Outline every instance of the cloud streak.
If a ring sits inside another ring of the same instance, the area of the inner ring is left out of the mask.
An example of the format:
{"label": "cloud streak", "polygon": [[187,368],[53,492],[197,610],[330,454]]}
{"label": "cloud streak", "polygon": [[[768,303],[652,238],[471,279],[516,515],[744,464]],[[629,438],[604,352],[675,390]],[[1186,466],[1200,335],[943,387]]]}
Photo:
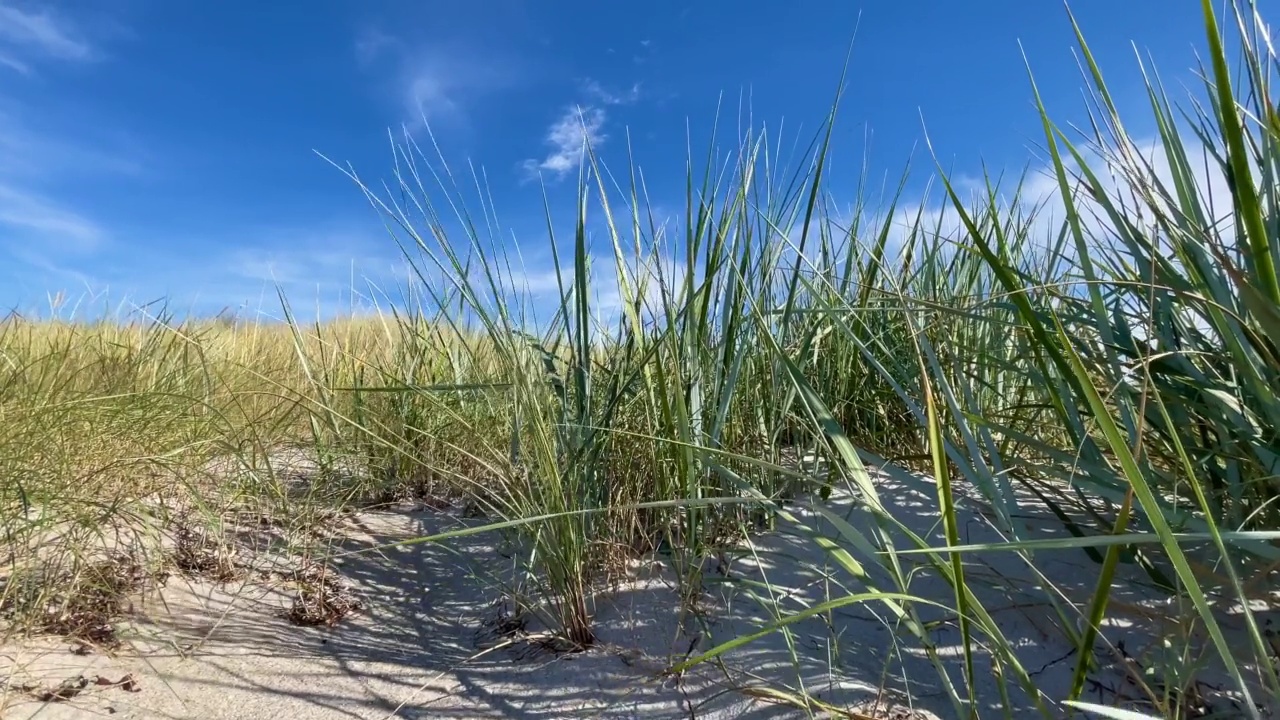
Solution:
{"label": "cloud streak", "polygon": [[[109,235],[104,228],[81,212],[53,198],[49,193],[49,186],[67,173],[93,172],[115,164],[106,154],[52,137],[11,115],[0,113],[0,240],[11,252],[36,250],[46,255],[65,253],[80,254],[97,250]],[[0,0],[0,65],[28,77],[33,75],[40,64],[50,62],[85,62],[95,60],[98,54],[69,18],[47,8],[29,9]],[[28,104],[9,100],[22,116],[34,112]],[[52,267],[50,257],[37,258]]]}
{"label": "cloud streak", "polygon": [[[80,36],[73,24],[63,17],[55,15],[47,8],[38,12],[27,11],[8,3],[0,3],[0,41],[9,46],[11,52],[17,50],[38,54],[43,57],[71,61],[85,61],[94,59],[96,53],[90,44]],[[6,54],[4,64],[24,72],[29,72],[29,67],[24,61]]]}
{"label": "cloud streak", "polygon": [[14,244],[19,244],[38,240],[44,243],[53,242],[62,249],[82,252],[95,250],[107,236],[106,231],[96,223],[76,212],[49,199],[5,183],[0,179],[0,228],[4,228],[4,238]]}
{"label": "cloud streak", "polygon": [[29,76],[33,73],[28,64],[7,55],[0,54],[0,66],[6,67],[17,72],[22,75]]}
{"label": "cloud streak", "polygon": [[389,92],[407,115],[406,122],[412,126],[425,122],[458,121],[463,119],[466,101],[505,86],[510,82],[509,73],[491,56],[480,56],[473,47],[454,41],[433,42],[415,41],[368,26],[355,39],[355,58],[361,67],[381,78],[390,77]]}
{"label": "cloud streak", "polygon": [[584,84],[584,90],[589,96],[606,105],[628,105],[637,102],[641,95],[641,83],[635,83],[627,90],[623,92],[618,92],[607,89],[595,80],[587,80]]}
{"label": "cloud streak", "polygon": [[323,227],[244,228],[212,236],[183,238],[180,245],[192,249],[175,254],[157,250],[154,245],[120,245],[109,255],[52,257],[18,248],[11,255],[16,262],[0,270],[0,313],[14,306],[23,312],[42,312],[40,298],[49,292],[72,298],[97,298],[85,306],[100,312],[105,297],[111,307],[133,308],[159,300],[177,314],[209,317],[229,309],[242,316],[275,319],[284,317],[277,290],[284,294],[296,318],[304,322],[358,313],[397,303],[409,278],[402,258],[389,252],[374,236],[346,226]]}

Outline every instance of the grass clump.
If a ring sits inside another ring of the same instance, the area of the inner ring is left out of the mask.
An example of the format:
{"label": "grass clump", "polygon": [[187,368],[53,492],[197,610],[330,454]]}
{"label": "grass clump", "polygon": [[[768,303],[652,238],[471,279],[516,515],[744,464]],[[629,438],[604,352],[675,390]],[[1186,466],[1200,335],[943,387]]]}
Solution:
{"label": "grass clump", "polygon": [[347,583],[332,567],[310,560],[294,573],[294,582],[297,587],[297,593],[286,616],[293,623],[305,626],[333,626],[351,614],[361,611],[364,607],[363,602],[353,594]]}
{"label": "grass clump", "polygon": [[0,611],[7,618],[18,623],[24,631],[63,637],[74,641],[87,650],[110,652],[121,646],[116,626],[130,611],[134,597],[157,579],[156,575],[130,553],[115,553],[105,558],[65,569],[51,563],[5,580]]}
{"label": "grass clump", "polygon": [[178,519],[174,533],[172,558],[175,568],[185,576],[193,578],[205,578],[216,582],[225,583],[234,581],[243,577],[243,571],[236,562],[236,548],[205,529],[187,520]]}

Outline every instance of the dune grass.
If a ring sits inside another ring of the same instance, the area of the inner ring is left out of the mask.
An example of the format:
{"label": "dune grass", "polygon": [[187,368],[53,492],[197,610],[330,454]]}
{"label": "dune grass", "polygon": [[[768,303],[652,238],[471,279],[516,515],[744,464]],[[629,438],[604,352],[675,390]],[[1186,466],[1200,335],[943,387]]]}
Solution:
{"label": "dune grass", "polygon": [[[102,557],[125,547],[145,566],[161,567],[156,537],[181,516],[213,525],[232,507],[297,515],[413,493],[462,496],[526,541],[530,600],[571,645],[592,644],[590,589],[626,558],[661,549],[696,583],[698,558],[745,534],[797,521],[789,508],[847,485],[877,518],[869,532],[838,523],[838,542],[823,545],[851,590],[799,615],[778,612],[776,629],[845,603],[879,603],[933,656],[957,717],[976,717],[998,699],[974,697],[974,647],[989,648],[1003,681],[1035,698],[1047,718],[1081,697],[1118,566],[1136,564],[1175,599],[1185,621],[1203,628],[1252,718],[1280,698],[1279,660],[1252,612],[1268,595],[1280,554],[1280,287],[1276,275],[1280,122],[1269,87],[1276,58],[1247,5],[1220,19],[1204,1],[1209,58],[1203,95],[1175,104],[1151,71],[1148,88],[1157,142],[1144,147],[1128,134],[1081,34],[1080,50],[1092,120],[1087,134],[1058,127],[1042,110],[1048,178],[989,179],[963,191],[940,169],[932,175],[932,198],[908,207],[899,189],[888,197],[833,198],[825,179],[835,110],[801,165],[788,171],[766,132],[747,131],[729,155],[690,156],[683,216],[657,217],[638,168],[612,174],[586,147],[573,238],[549,237],[560,285],[550,315],[534,323],[517,264],[478,229],[496,219],[479,178],[461,176],[409,139],[397,145],[392,191],[380,194],[349,173],[405,251],[416,277],[408,305],[318,325],[191,321],[140,314],[121,321],[4,321],[0,326],[0,521],[7,553],[0,604],[13,629],[62,630],[76,606],[75,577],[91,588]],[[1037,549],[1076,549],[1097,564],[1096,592],[1085,607],[1069,606],[1048,589],[1058,624],[1078,645],[1072,697],[1041,697],[1015,649],[966,583],[966,553],[1015,553],[1034,568]],[[948,548],[929,546],[888,509],[863,462],[868,452],[933,476]],[[922,563],[950,585],[965,657],[959,677],[944,670],[914,603],[907,563]],[[983,496],[1006,543],[961,547],[954,488],[963,485]],[[324,480],[298,498],[271,464],[279,448],[305,448],[320,464]],[[1235,603],[1247,621],[1249,647],[1228,646],[1215,607]],[[1149,708],[1160,717],[1193,717],[1184,695],[1149,685]],[[1031,505],[1061,519],[1063,537],[1035,540],[1019,519]],[[1234,76],[1221,39],[1221,19],[1241,51]],[[686,661],[706,663],[747,639],[737,639]],[[868,565],[880,565],[893,586],[868,586]],[[795,461],[806,455],[829,470],[819,477]],[[788,700],[815,710],[803,693]]]}

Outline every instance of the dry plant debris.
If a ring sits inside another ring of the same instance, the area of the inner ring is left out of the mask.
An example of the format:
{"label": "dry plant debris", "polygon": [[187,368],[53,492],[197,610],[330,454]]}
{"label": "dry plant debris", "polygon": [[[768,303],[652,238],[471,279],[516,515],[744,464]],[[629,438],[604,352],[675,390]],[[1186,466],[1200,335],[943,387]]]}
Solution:
{"label": "dry plant debris", "polygon": [[115,624],[131,609],[131,595],[140,591],[150,582],[163,582],[164,578],[151,573],[131,554],[116,553],[77,570],[55,570],[39,571],[15,581],[30,587],[30,591],[20,590],[9,595],[2,612],[11,617],[27,616],[34,632],[76,640],[78,648],[85,648],[84,654],[94,649],[111,651],[120,646]]}
{"label": "dry plant debris", "polygon": [[80,675],[64,680],[52,689],[35,684],[20,685],[17,689],[41,702],[67,702],[77,697],[91,685],[108,688],[118,688],[131,693],[141,692],[141,688],[132,674],[126,674],[118,680],[114,680],[98,675],[90,679]]}
{"label": "dry plant debris", "polygon": [[325,565],[309,561],[295,573],[294,579],[298,587],[298,592],[286,617],[296,624],[306,626],[333,626],[346,617],[364,609],[364,605],[355,595],[346,582],[337,572]]}
{"label": "dry plant debris", "polygon": [[242,573],[235,563],[235,549],[216,538],[210,536],[208,532],[184,521],[179,523],[175,532],[175,547],[172,559],[180,572],[189,577],[202,577],[218,582],[231,582],[241,577]]}

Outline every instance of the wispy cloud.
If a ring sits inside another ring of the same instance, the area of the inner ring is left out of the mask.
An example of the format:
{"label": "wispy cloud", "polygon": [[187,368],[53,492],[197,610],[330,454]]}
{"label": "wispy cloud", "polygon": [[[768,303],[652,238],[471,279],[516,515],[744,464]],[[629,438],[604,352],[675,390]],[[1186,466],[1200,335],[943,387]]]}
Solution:
{"label": "wispy cloud", "polygon": [[588,144],[593,151],[603,145],[609,137],[603,131],[609,116],[606,107],[632,105],[641,99],[641,86],[638,82],[623,91],[608,88],[595,80],[587,79],[580,82],[581,92],[588,100],[568,106],[549,127],[544,136],[544,142],[550,149],[542,159],[530,158],[520,163],[527,180],[534,179],[545,173],[559,180],[580,167]]}
{"label": "wispy cloud", "polygon": [[358,63],[368,71],[377,75],[379,80],[401,105],[410,126],[419,122],[458,121],[464,117],[465,101],[504,86],[509,80],[508,75],[494,58],[477,56],[476,50],[456,41],[414,41],[370,26],[358,34],[355,43],[355,52]]}
{"label": "wispy cloud", "polygon": [[4,54],[0,54],[0,66],[6,67],[19,73],[27,76],[31,75],[32,70],[28,64]]}
{"label": "wispy cloud", "polygon": [[[0,205],[0,245],[10,252],[37,253],[50,268],[56,265],[62,255],[81,255],[99,250],[109,238],[109,232],[78,204],[63,200],[66,181],[78,178],[104,175],[114,177],[136,174],[140,168],[138,147],[117,153],[111,129],[99,123],[79,127],[64,122],[63,116],[51,117],[39,99],[55,89],[43,87],[40,95],[22,100],[17,94],[0,93]],[[101,54],[80,29],[90,24],[85,18],[56,11],[45,5],[21,4],[0,0],[0,66],[33,77],[43,65],[61,62],[87,62],[99,59]],[[96,17],[96,33],[118,33],[121,29],[108,17]]]}
{"label": "wispy cloud", "polygon": [[400,257],[352,221],[315,226],[246,228],[221,231],[215,235],[182,238],[183,252],[167,252],[151,244],[119,244],[109,255],[50,257],[45,253],[17,248],[10,255],[16,262],[0,269],[0,313],[12,306],[35,312],[46,292],[61,292],[64,296],[110,298],[112,307],[134,307],[160,299],[173,313],[211,316],[229,309],[247,316],[282,317],[282,309],[277,291],[282,292],[296,317],[304,322],[354,313],[383,305],[402,291],[408,276]]}
{"label": "wispy cloud", "polygon": [[74,139],[37,127],[37,123],[19,121],[18,117],[26,112],[38,116],[38,109],[26,104],[17,104],[18,112],[0,115],[0,246],[34,248],[51,258],[62,253],[81,254],[99,250],[109,239],[110,233],[80,203],[63,200],[63,183],[78,178],[118,178],[136,175],[141,171],[141,163],[111,148]]}
{"label": "wispy cloud", "polygon": [[352,278],[357,276],[357,258],[350,253],[330,252],[283,251],[260,248],[250,248],[233,252],[227,264],[227,275],[245,280],[278,284],[285,286],[313,286],[320,287],[350,285]]}
{"label": "wispy cloud", "polygon": [[7,65],[25,73],[29,72],[29,65],[23,60],[12,55],[31,53],[41,57],[75,61],[92,60],[95,56],[94,49],[68,18],[54,14],[48,7],[38,10],[25,10],[9,3],[0,2],[0,41],[10,50],[5,55]]}
{"label": "wispy cloud", "polygon": [[612,90],[606,88],[597,81],[588,79],[583,84],[584,91],[592,98],[605,105],[626,105],[636,103],[641,98],[641,83],[635,83],[627,90],[620,92]]}
{"label": "wispy cloud", "polygon": [[28,103],[13,103],[18,112],[7,113],[0,109],[0,177],[22,178],[24,182],[39,182],[73,176],[85,177],[99,175],[132,176],[144,171],[146,151],[126,134],[115,132],[110,128],[95,126],[77,138],[70,132],[56,132],[38,122],[41,108]]}
{"label": "wispy cloud", "polygon": [[0,238],[15,244],[37,241],[46,245],[52,243],[64,250],[81,251],[90,251],[97,248],[107,235],[105,230],[96,223],[78,213],[47,198],[7,184],[0,180],[0,229]]}
{"label": "wispy cloud", "polygon": [[405,81],[405,103],[409,110],[419,119],[429,121],[448,116],[456,117],[460,110],[460,104],[453,98],[456,88],[450,83],[450,75],[431,63],[425,63],[413,69]]}
{"label": "wispy cloud", "polygon": [[[660,317],[664,310],[663,287],[669,293],[677,292],[687,273],[684,263],[653,248],[642,257],[623,257],[622,270],[626,278],[619,275],[617,259],[610,250],[600,254],[588,253],[587,281],[590,314],[603,328],[613,327],[622,317],[627,307],[638,301],[638,309],[645,318]],[[504,285],[512,294],[506,301],[531,311],[535,322],[548,320],[560,309],[562,285],[568,293],[575,291],[576,275],[573,268],[562,268],[559,272],[541,262],[535,266],[514,268],[509,277],[504,277]]]}
{"label": "wispy cloud", "polygon": [[[1173,171],[1158,138],[1132,138],[1122,151],[1084,143],[1077,149],[1099,184],[1097,190],[1119,209],[1138,230],[1158,239],[1164,232],[1154,225],[1153,208],[1166,216],[1179,216]],[[1069,215],[1053,166],[1041,165],[1032,167],[1016,198],[1010,196],[1008,184],[996,187],[1002,213],[1015,213],[1038,252],[1055,245]],[[897,254],[910,237],[918,235],[960,245],[972,241],[953,204],[938,192],[899,207],[891,221],[889,235],[890,253]],[[1198,140],[1189,140],[1185,149],[1190,162],[1190,189],[1196,193],[1222,241],[1231,245],[1236,239],[1229,183],[1221,168]],[[1068,178],[1072,207],[1076,213],[1088,247],[1100,249],[1100,257],[1111,257],[1122,250],[1115,245],[1116,229],[1104,206],[1091,195],[1078,162],[1067,159],[1064,168]],[[954,178],[959,195],[970,211],[987,203],[985,181],[973,178]],[[1077,257],[1076,247],[1069,242],[1061,251],[1069,262]],[[1194,137],[1192,132],[1184,132],[1182,137]]]}
{"label": "wispy cloud", "polygon": [[375,62],[386,53],[399,51],[401,44],[395,37],[374,27],[366,27],[358,33],[355,43],[356,56],[360,64],[366,66]]}
{"label": "wispy cloud", "polygon": [[535,177],[544,172],[561,179],[580,166],[588,144],[594,149],[602,145],[608,137],[602,132],[607,116],[603,109],[592,106],[576,106],[568,108],[548,129],[544,141],[551,149],[542,160],[526,159],[522,165],[529,177]]}

